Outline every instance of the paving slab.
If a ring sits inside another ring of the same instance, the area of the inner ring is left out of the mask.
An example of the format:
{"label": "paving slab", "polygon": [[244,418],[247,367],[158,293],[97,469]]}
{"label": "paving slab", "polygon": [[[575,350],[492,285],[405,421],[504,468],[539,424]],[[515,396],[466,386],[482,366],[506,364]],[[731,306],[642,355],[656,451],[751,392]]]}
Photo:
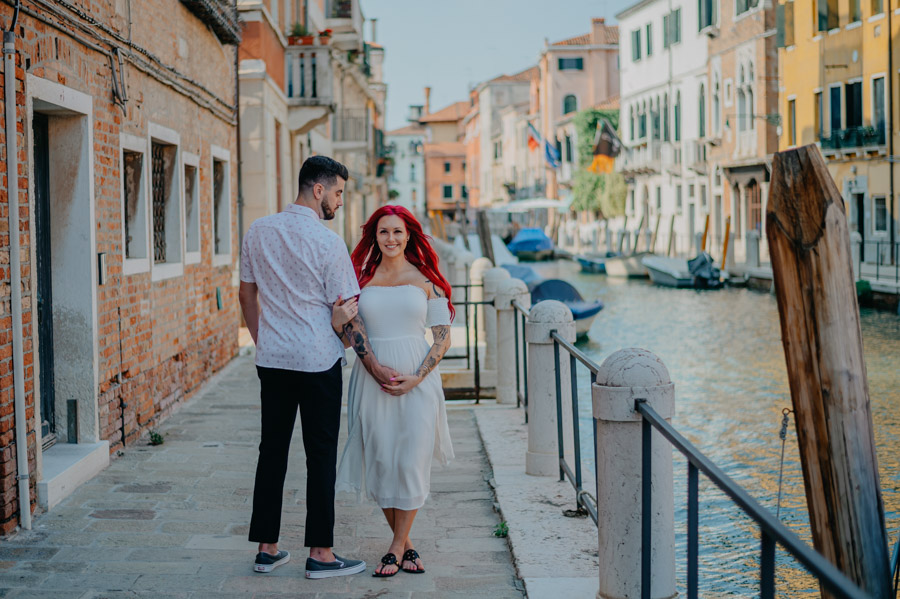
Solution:
{"label": "paving slab", "polygon": [[[57,599],[171,599],[392,598],[482,597],[503,599],[524,596],[524,585],[517,575],[507,541],[491,534],[501,519],[494,509],[495,495],[488,481],[493,477],[475,420],[476,405],[448,404],[448,418],[458,457],[447,468],[433,468],[433,494],[419,513],[411,535],[426,564],[425,575],[400,574],[386,580],[370,576],[390,542],[389,530],[378,507],[369,502],[339,496],[336,505],[336,552],[368,561],[368,571],[360,575],[315,581],[304,577],[305,463],[299,418],[294,436],[285,490],[281,546],[292,552],[292,561],[267,576],[251,572],[256,546],[247,540],[259,438],[258,381],[251,353],[236,358],[187,403],[177,408],[159,428],[166,442],[152,447],[143,440],[121,452],[105,470],[48,512],[35,516],[34,528],[0,541],[0,597]],[[346,421],[342,422],[342,444],[346,437]]]}

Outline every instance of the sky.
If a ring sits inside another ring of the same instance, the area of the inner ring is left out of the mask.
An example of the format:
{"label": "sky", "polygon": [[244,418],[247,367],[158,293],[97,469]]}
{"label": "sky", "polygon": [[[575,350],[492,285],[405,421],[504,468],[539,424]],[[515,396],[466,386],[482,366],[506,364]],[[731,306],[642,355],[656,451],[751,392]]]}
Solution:
{"label": "sky", "polygon": [[385,47],[384,77],[387,84],[387,130],[405,126],[409,104],[424,104],[424,86],[432,86],[431,109],[435,111],[457,101],[468,100],[468,90],[481,82],[500,75],[518,72],[536,64],[546,38],[553,42],[590,32],[591,17],[605,17],[608,23],[615,24],[614,15],[638,0],[361,0],[362,11],[366,19],[365,38],[371,42],[371,19],[377,19],[376,41]]}

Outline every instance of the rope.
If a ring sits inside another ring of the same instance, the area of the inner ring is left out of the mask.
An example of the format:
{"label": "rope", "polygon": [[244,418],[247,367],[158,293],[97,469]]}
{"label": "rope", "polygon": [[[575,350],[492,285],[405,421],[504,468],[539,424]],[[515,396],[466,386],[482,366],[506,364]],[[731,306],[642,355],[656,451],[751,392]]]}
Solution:
{"label": "rope", "polygon": [[787,431],[789,420],[789,415],[793,411],[785,407],[782,411],[782,419],[781,428],[779,434],[782,443],[781,448],[781,453],[778,484],[778,492],[776,510],[776,517],[780,518],[780,506],[782,494],[783,471],[784,465],[784,459],[786,440]]}

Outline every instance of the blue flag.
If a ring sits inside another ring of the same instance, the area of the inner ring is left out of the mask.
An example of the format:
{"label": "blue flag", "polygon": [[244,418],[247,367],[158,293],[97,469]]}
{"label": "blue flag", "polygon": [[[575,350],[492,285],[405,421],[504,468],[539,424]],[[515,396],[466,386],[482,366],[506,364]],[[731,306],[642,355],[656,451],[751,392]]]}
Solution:
{"label": "blue flag", "polygon": [[561,161],[561,156],[556,147],[550,144],[549,140],[545,140],[545,160],[550,167],[555,169],[560,167]]}

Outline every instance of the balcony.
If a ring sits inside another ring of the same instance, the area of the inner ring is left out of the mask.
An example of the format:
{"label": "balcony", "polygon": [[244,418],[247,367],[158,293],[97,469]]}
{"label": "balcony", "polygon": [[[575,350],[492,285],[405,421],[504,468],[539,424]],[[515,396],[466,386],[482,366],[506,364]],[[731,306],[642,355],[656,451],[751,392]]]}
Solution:
{"label": "balcony", "polygon": [[701,175],[707,174],[707,148],[705,140],[692,140],[687,143],[686,148],[688,153],[687,158],[687,164],[688,168]]}
{"label": "balcony", "polygon": [[368,110],[364,109],[346,109],[338,111],[335,115],[333,125],[333,142],[348,142],[353,145],[366,144],[369,140],[369,133],[370,127]]}
{"label": "balcony", "polygon": [[328,46],[288,46],[285,53],[286,83],[286,93],[290,106],[331,106],[333,99],[332,71],[330,55],[330,50]]}
{"label": "balcony", "polygon": [[663,148],[663,144],[657,140],[648,144],[644,144],[625,149],[617,159],[616,169],[626,175],[658,174],[661,170]]}
{"label": "balcony", "polygon": [[886,145],[886,139],[885,127],[855,127],[832,131],[831,136],[821,135],[821,146],[823,150],[840,151],[851,151],[865,149],[875,150]]}
{"label": "balcony", "polygon": [[358,50],[362,48],[363,28],[363,20],[359,5],[359,0],[327,0],[326,11],[326,19],[327,27],[333,30],[332,45],[341,50]]}

